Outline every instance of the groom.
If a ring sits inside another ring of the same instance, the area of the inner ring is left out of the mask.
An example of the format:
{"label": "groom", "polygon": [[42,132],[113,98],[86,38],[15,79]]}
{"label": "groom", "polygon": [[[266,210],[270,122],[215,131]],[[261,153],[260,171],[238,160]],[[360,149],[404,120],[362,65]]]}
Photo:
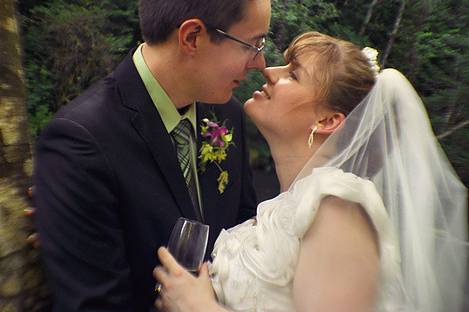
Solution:
{"label": "groom", "polygon": [[[232,91],[243,80],[250,69],[261,69],[266,66],[262,50],[270,19],[270,0],[170,0],[141,0],[139,4],[140,24],[145,43],[129,54],[112,74],[96,84],[61,110],[43,131],[37,145],[35,175],[37,191],[37,220],[43,255],[55,301],[54,311],[150,311],[155,297],[152,271],[156,263],[156,248],[167,243],[171,229],[178,217],[197,219],[210,225],[209,253],[221,228],[233,226],[255,214],[255,197],[251,182],[245,138],[244,118],[238,103],[232,96]],[[226,159],[220,162],[220,167],[228,172],[228,182],[219,189],[220,169],[214,164],[207,164],[204,172],[197,171],[200,166],[198,155],[203,139],[200,134],[203,118],[226,122],[228,130],[233,129],[233,144],[228,147]],[[203,104],[199,102],[225,104]]]}

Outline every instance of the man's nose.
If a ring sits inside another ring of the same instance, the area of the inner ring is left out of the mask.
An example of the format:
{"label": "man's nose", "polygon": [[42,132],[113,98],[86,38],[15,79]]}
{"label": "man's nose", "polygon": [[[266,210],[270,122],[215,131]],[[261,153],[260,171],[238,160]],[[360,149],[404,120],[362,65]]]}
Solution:
{"label": "man's nose", "polygon": [[254,69],[261,70],[261,71],[266,67],[266,63],[265,58],[263,52],[260,52],[255,58],[250,61],[248,65],[248,69]]}

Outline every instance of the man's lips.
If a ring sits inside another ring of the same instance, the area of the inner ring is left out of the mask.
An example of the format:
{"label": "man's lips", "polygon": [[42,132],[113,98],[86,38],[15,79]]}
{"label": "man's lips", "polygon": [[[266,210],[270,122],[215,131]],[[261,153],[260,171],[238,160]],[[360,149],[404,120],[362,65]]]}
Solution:
{"label": "man's lips", "polygon": [[247,77],[245,73],[243,76],[239,77],[239,79],[234,79],[233,82],[234,83],[238,86],[244,81],[245,81]]}

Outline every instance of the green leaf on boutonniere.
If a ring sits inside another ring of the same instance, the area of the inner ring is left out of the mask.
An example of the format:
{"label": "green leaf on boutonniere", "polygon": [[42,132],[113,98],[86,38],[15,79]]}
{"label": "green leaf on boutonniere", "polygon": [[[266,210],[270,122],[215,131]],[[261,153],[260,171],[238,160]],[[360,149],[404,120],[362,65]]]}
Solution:
{"label": "green leaf on boutonniere", "polygon": [[228,171],[225,170],[221,172],[217,180],[218,184],[218,190],[221,195],[224,191],[229,181],[229,176]]}

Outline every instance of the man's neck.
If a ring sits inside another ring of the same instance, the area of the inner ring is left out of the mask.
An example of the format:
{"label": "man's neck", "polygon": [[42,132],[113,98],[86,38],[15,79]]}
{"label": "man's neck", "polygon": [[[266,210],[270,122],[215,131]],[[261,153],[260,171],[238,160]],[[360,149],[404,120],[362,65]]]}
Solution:
{"label": "man's neck", "polygon": [[160,84],[176,107],[178,109],[186,107],[192,104],[194,100],[187,92],[191,88],[186,88],[184,83],[186,82],[183,66],[170,43],[164,43],[150,46],[146,42],[142,47],[142,54],[145,62],[153,76]]}

